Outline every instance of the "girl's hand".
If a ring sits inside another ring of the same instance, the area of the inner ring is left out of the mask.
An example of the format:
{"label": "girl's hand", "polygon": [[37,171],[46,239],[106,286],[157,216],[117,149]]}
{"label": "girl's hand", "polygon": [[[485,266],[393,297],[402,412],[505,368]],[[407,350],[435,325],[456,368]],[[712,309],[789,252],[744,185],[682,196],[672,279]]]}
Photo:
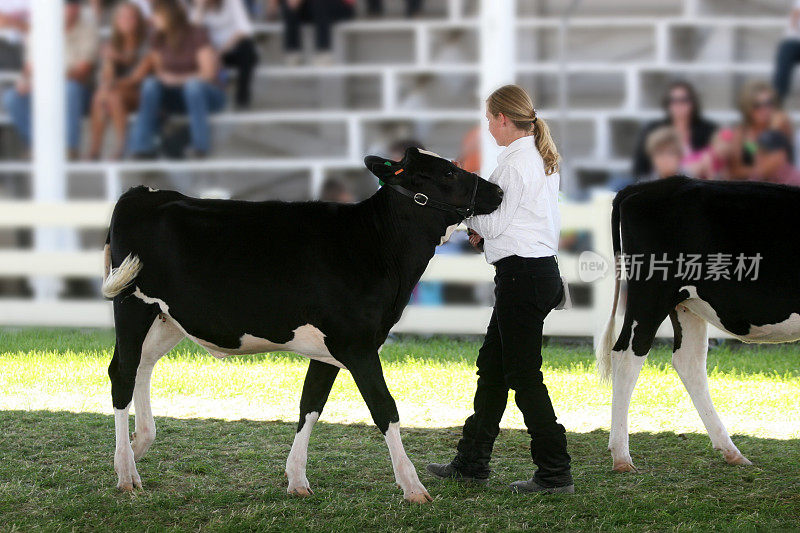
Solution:
{"label": "girl's hand", "polygon": [[469,239],[470,244],[475,248],[480,250],[480,245],[483,241],[483,237],[478,234],[474,232],[470,232]]}

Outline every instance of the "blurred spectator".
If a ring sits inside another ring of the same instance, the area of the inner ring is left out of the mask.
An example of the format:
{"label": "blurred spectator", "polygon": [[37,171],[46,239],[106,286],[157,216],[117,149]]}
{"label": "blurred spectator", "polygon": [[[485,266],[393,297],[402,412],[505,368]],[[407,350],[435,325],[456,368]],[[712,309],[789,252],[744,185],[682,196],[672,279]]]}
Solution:
{"label": "blurred spectator", "polygon": [[776,92],[779,105],[782,105],[791,88],[792,74],[795,66],[800,60],[800,0],[794,0],[789,22],[784,38],[779,45],[776,57],[773,84]]}
{"label": "blurred spectator", "polygon": [[333,178],[329,178],[323,183],[320,194],[320,201],[326,202],[343,203],[355,203],[355,197],[347,186],[340,180]]}
{"label": "blurred spectator", "polygon": [[469,172],[476,173],[480,173],[481,167],[481,140],[482,130],[479,125],[469,130],[462,140],[461,147],[461,151],[457,163],[459,167]]}
{"label": "blurred spectator", "polygon": [[251,99],[251,83],[254,69],[258,62],[258,57],[253,39],[253,28],[243,0],[193,0],[191,6],[192,21],[199,26],[204,26],[208,29],[211,42],[220,55],[224,66],[234,68],[237,72],[235,99],[236,107],[242,109],[249,107]]}
{"label": "blurred spectator", "polygon": [[781,132],[777,130],[769,130],[760,134],[757,140],[758,148],[756,159],[754,177],[757,180],[786,185],[800,186],[800,171],[792,164],[793,158],[793,149],[790,140]]}
{"label": "blurred spectator", "polygon": [[651,174],[651,179],[661,179],[678,175],[683,173],[681,164],[684,153],[684,149],[680,135],[675,129],[669,126],[663,126],[651,132],[646,141],[646,151],[650,161],[650,165],[653,170]]}
{"label": "blurred spectator", "polygon": [[113,124],[117,142],[113,158],[118,159],[123,157],[126,145],[126,136],[128,125],[128,115],[138,107],[140,84],[151,71],[152,62],[147,49],[147,41],[148,37],[147,24],[139,8],[133,2],[123,2],[117,6],[113,16],[111,37],[104,50],[101,73],[98,87],[93,98],[90,117],[91,137],[88,158],[97,160],[100,156],[104,133],[110,119]]}
{"label": "blurred spectator", "polygon": [[[81,0],[66,0],[65,13],[65,48],[66,78],[67,145],[71,159],[77,157],[80,144],[82,118],[87,106],[89,95],[89,88],[97,56],[99,38],[96,24],[83,16]],[[31,117],[31,78],[32,66],[27,56],[24,71],[16,86],[7,90],[3,95],[3,104],[10,116],[15,129],[29,148],[32,134]],[[30,38],[26,47],[28,55],[30,51]]]}
{"label": "blurred spectator", "polygon": [[0,70],[20,70],[23,65],[23,45],[28,29],[30,10],[30,0],[1,0],[0,5]]}
{"label": "blurred spectator", "polygon": [[732,129],[725,128],[717,131],[714,136],[710,147],[697,162],[690,166],[689,171],[690,175],[699,179],[716,180],[730,180],[730,162],[736,146],[734,142],[734,133]]}
{"label": "blurred spectator", "polygon": [[641,132],[635,149],[632,173],[635,180],[649,177],[653,170],[646,149],[647,139],[654,130],[666,126],[671,126],[678,135],[683,151],[682,163],[686,165],[698,159],[709,145],[717,125],[703,117],[701,103],[695,89],[690,83],[683,81],[677,81],[670,85],[661,103],[665,114],[664,118],[647,124]]}
{"label": "blurred spectator", "polygon": [[734,128],[734,142],[736,146],[731,162],[731,179],[747,179],[751,177],[754,169],[755,156],[758,149],[757,140],[760,134],[771,129],[779,130],[788,138],[792,138],[793,134],[791,124],[787,115],[778,109],[776,93],[768,83],[761,81],[754,81],[745,85],[740,96],[739,107],[742,123]]}
{"label": "blurred spectator", "polygon": [[401,139],[392,142],[389,146],[389,159],[396,161],[400,161],[404,157],[405,153],[408,148],[416,148],[420,150],[425,150],[424,144],[414,139]]}
{"label": "blurred spectator", "polygon": [[332,27],[334,23],[353,18],[354,14],[354,0],[271,0],[279,3],[285,26],[284,33],[284,46],[286,54],[286,61],[288,65],[296,65],[301,63],[301,25],[305,22],[312,22],[315,27],[315,45],[317,52],[314,62],[317,65],[327,65],[332,63]]}
{"label": "blurred spectator", "polygon": [[145,19],[149,21],[151,20],[155,2],[158,0],[131,0],[140,10]]}
{"label": "blurred spectator", "polygon": [[219,82],[219,58],[211,44],[206,30],[190,24],[185,10],[177,0],[161,0],[156,3],[152,19],[156,33],[152,42],[152,57],[156,74],[144,80],[140,95],[140,107],[133,126],[130,150],[134,158],[150,158],[155,156],[156,142],[162,113],[188,113],[190,133],[194,157],[206,156],[211,149],[211,134],[209,120],[209,113],[221,110],[225,103],[225,94]]}
{"label": "blurred spectator", "polygon": [[[405,14],[409,19],[417,16],[421,13],[423,5],[423,0],[405,0],[406,7]],[[383,0],[368,0],[367,7],[369,16],[382,16],[384,12],[383,4]]]}

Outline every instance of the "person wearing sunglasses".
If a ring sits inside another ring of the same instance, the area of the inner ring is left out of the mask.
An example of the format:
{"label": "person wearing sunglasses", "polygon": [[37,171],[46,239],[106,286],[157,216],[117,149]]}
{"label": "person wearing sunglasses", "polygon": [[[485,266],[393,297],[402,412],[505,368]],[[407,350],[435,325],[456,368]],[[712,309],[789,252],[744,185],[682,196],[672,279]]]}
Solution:
{"label": "person wearing sunglasses", "polygon": [[739,100],[739,109],[741,116],[741,123],[734,128],[734,149],[730,167],[732,179],[741,180],[752,179],[755,171],[755,161],[758,150],[758,137],[767,130],[778,130],[789,139],[793,139],[793,129],[789,118],[779,107],[777,94],[770,84],[764,81],[752,81],[743,87]]}
{"label": "person wearing sunglasses", "polygon": [[682,166],[687,167],[707,149],[717,128],[715,123],[703,117],[700,100],[693,86],[685,81],[675,81],[669,85],[662,100],[662,106],[664,113],[664,118],[648,123],[640,132],[634,153],[632,171],[633,178],[637,181],[650,177],[653,172],[652,164],[647,152],[647,140],[651,133],[663,127],[670,127],[674,129],[682,143],[684,155]]}

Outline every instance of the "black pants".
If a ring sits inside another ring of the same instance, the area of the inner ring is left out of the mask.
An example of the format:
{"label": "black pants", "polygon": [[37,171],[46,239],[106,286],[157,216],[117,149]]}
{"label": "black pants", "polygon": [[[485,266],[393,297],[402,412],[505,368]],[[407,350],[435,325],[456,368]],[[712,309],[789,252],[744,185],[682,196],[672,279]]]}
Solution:
{"label": "black pants", "polygon": [[784,39],[779,46],[777,51],[773,84],[776,91],[782,103],[790,91],[792,79],[792,75],[795,65],[800,62],[800,40],[790,39]]}
{"label": "black pants", "polygon": [[293,52],[301,50],[301,25],[305,22],[312,22],[315,27],[315,46],[318,51],[330,51],[332,41],[331,37],[333,24],[339,21],[353,18],[354,12],[352,5],[346,3],[341,0],[306,0],[296,9],[290,9],[286,0],[280,0],[280,5],[285,24],[284,35],[284,50]]}
{"label": "black pants", "polygon": [[[406,0],[406,16],[411,17],[417,15],[422,9],[423,0]],[[370,14],[377,15],[383,14],[383,0],[368,0],[368,11]]]}
{"label": "black pants", "polygon": [[474,400],[474,413],[466,420],[458,447],[460,462],[478,477],[489,476],[488,462],[494,442],[499,432],[499,424],[507,403],[509,389],[514,389],[516,403],[523,415],[526,426],[531,437],[531,452],[533,461],[539,468],[533,476],[540,485],[550,487],[566,485],[572,483],[564,426],[558,423],[541,371],[542,359],[541,351],[543,322],[548,313],[556,306],[563,296],[563,290],[555,257],[527,258],[512,256],[496,262],[496,303],[485,338],[477,359],[478,377],[477,389]]}
{"label": "black pants", "polygon": [[222,61],[225,66],[236,69],[237,73],[237,77],[235,97],[235,104],[239,107],[248,107],[251,100],[251,88],[254,69],[258,63],[258,57],[253,39],[249,38],[240,39],[234,47],[222,56]]}
{"label": "black pants", "polygon": [[23,51],[21,45],[13,44],[1,39],[0,40],[0,70],[20,70],[23,66]]}

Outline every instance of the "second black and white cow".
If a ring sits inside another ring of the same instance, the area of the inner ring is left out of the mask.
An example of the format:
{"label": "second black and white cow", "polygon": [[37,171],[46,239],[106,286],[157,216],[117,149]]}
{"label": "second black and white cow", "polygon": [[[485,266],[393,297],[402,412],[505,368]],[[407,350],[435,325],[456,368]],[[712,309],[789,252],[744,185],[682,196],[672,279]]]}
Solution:
{"label": "second black and white cow", "polygon": [[612,379],[612,417],[609,444],[615,471],[634,471],[628,444],[628,412],[633,389],[659,326],[669,315],[675,332],[672,362],[699,413],[714,446],[729,464],[751,464],[732,442],[715,409],[709,393],[706,367],[708,323],[748,343],[776,343],[800,340],[800,245],[791,222],[800,208],[800,188],[752,182],[705,182],[682,177],[629,186],[614,198],[612,214],[613,250],[617,267],[624,261],[628,288],[624,322],[615,341],[614,325],[621,281],[617,277],[612,314],[597,347],[598,367],[602,376]]}
{"label": "second black and white cow", "polygon": [[[116,427],[115,468],[120,489],[129,490],[142,485],[135,463],[152,445],[156,431],[150,407],[150,378],[155,362],[182,339],[187,337],[218,357],[276,351],[291,351],[311,358],[303,388],[298,429],[286,465],[290,494],[305,495],[312,493],[305,472],[308,440],[340,368],[349,370],[389,448],[396,480],[407,500],[420,503],[431,501],[401,443],[397,408],[384,380],[378,353],[392,326],[398,321],[414,287],[438,246],[466,216],[492,213],[502,202],[502,189],[432,154],[411,148],[400,162],[369,156],[364,164],[386,184],[370,198],[358,204],[255,202],[194,199],[175,192],[135,188],[122,195],[115,208],[106,247],[106,272],[102,293],[113,300],[117,345],[109,368]],[[129,410],[132,399],[136,411],[134,441],[129,441]]]}

